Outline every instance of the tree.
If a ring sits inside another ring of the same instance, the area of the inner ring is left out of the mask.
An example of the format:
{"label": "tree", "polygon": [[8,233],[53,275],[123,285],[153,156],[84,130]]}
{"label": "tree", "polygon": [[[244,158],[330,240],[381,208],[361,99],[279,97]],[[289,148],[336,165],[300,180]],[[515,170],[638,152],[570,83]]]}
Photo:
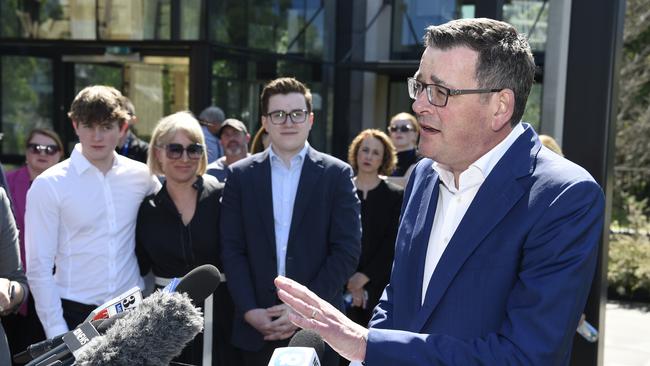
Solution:
{"label": "tree", "polygon": [[[639,200],[650,196],[650,186],[647,182],[650,178],[650,28],[650,0],[628,0],[627,5],[624,32],[624,41],[620,75],[619,112],[617,118],[617,130],[615,164],[618,169],[615,189],[615,193],[624,191],[635,195]],[[615,197],[615,210],[623,206],[620,194]]]}

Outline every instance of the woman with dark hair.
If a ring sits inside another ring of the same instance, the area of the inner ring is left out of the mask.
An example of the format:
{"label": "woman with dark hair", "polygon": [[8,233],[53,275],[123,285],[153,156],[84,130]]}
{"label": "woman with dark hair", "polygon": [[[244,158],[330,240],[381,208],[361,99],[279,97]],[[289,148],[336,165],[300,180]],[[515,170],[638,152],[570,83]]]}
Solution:
{"label": "woman with dark hair", "polygon": [[[152,173],[165,178],[163,186],[159,192],[144,199],[138,213],[136,228],[136,251],[142,275],[153,271],[157,287],[165,287],[173,277],[179,278],[200,265],[211,264],[222,270],[219,222],[221,206],[220,202],[223,186],[215,177],[205,174],[207,165],[207,152],[203,133],[197,120],[189,112],[178,112],[162,119],[154,130],[149,147],[147,163]],[[229,343],[234,311],[232,302],[225,283],[221,283],[213,294],[202,304],[195,304],[204,310],[206,329],[189,344],[175,361],[192,364],[215,365],[238,365],[237,353]],[[203,346],[203,339],[212,339],[207,348]],[[206,361],[209,356],[212,362]]]}
{"label": "woman with dark hair", "polygon": [[[22,167],[7,174],[7,182],[9,193],[13,202],[16,224],[19,231],[19,242],[20,256],[22,263],[26,263],[25,250],[25,213],[27,192],[35,178],[47,169],[59,162],[63,156],[63,145],[57,133],[48,129],[37,128],[30,131],[26,140],[26,164]],[[36,313],[33,299],[30,295],[27,300],[16,312],[3,317],[2,321],[5,327],[10,348],[12,353],[17,353],[22,351],[28,346],[44,339],[45,335],[40,321]]]}
{"label": "woman with dark hair", "polygon": [[362,251],[357,270],[347,282],[348,299],[351,303],[347,313],[350,318],[361,325],[367,325],[373,310],[389,280],[400,213],[403,191],[401,187],[387,181],[382,176],[389,175],[394,169],[396,162],[396,152],[391,140],[383,131],[368,128],[357,135],[350,145],[348,153],[348,161],[356,173],[354,181],[361,204],[362,240]]}

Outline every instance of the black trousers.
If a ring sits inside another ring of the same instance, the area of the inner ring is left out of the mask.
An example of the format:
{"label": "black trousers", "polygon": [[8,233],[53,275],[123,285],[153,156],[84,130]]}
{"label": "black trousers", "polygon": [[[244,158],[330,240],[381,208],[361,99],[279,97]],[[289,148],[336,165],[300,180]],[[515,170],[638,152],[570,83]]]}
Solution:
{"label": "black trousers", "polygon": [[63,316],[67,324],[69,329],[74,329],[77,325],[81,324],[92,311],[97,308],[98,305],[86,304],[81,303],[65,299],[61,299],[63,312]]}

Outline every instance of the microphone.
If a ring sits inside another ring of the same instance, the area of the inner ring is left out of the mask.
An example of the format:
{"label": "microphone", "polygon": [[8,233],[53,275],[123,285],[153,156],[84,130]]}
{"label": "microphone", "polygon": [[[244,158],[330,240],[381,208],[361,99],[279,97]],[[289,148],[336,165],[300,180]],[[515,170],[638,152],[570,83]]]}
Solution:
{"label": "microphone", "polygon": [[132,288],[99,306],[89,314],[85,321],[95,320],[108,318],[120,313],[137,307],[142,301],[142,294],[140,289],[136,286]]}
{"label": "microphone", "polygon": [[267,366],[321,366],[319,359],[323,357],[324,349],[324,342],[321,336],[313,331],[304,329],[297,332],[290,340],[288,347],[276,348]]}
{"label": "microphone", "polygon": [[200,310],[194,306],[187,295],[178,293],[168,293],[157,291],[143,300],[139,307],[132,311],[128,312],[109,327],[105,334],[94,338],[81,350],[76,358],[75,365],[84,366],[123,365],[169,365],[172,359],[181,353],[186,343],[190,341],[202,330],[203,320]]}
{"label": "microphone", "polygon": [[[99,306],[91,312],[84,322],[89,322],[101,319],[105,319],[117,316],[123,312],[133,309],[139,305],[142,301],[142,294],[139,288],[136,286],[132,288]],[[13,356],[14,363],[24,364],[35,359],[63,343],[63,337],[69,332],[50,338],[31,345],[25,350]]]}
{"label": "microphone", "polygon": [[100,335],[91,322],[84,322],[73,330],[66,333],[60,337],[61,341],[58,345],[29,362],[26,366],[38,366],[55,365],[65,363],[70,359],[74,359],[73,355],[77,355],[90,341],[92,339]]}
{"label": "microphone", "polygon": [[[174,292],[186,293],[194,304],[201,304],[209,295],[213,293],[220,284],[221,274],[215,266],[207,264],[195,268],[180,279],[174,278],[170,284],[162,291],[170,293]],[[97,307],[86,319],[96,327],[100,334],[104,334],[108,328],[112,326],[116,319],[124,317],[124,311],[135,309],[143,302],[141,291],[138,287],[134,287]],[[31,345],[25,350],[13,356],[14,363],[25,364],[63,344],[64,333],[55,337]],[[105,319],[105,324],[100,320]]]}
{"label": "microphone", "polygon": [[173,292],[186,293],[195,305],[201,304],[204,300],[214,292],[221,282],[221,274],[215,266],[209,264],[205,264],[195,268],[189,272],[175,285],[173,280],[169,286],[163,289],[163,292]]}

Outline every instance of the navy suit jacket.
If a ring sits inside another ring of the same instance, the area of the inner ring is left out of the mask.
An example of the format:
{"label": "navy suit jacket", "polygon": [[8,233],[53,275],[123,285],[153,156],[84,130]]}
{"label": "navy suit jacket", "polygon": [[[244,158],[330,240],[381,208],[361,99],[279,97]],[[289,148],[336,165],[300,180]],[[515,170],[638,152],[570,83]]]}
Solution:
{"label": "navy suit jacket", "polygon": [[[352,171],[349,165],[335,158],[317,151],[309,147],[303,164],[295,200],[286,254],[286,276],[302,283],[328,302],[338,307],[342,307],[342,290],[346,282],[356,269],[360,252],[361,227],[360,222],[360,207],[351,178]],[[244,350],[257,351],[264,345],[262,335],[242,318],[250,309],[271,307],[280,303],[273,281],[277,274],[277,269],[270,158],[268,150],[243,159],[233,164],[223,192],[221,218],[222,258],[229,288],[236,307],[236,312],[233,329],[233,343]]]}
{"label": "navy suit jacket", "polygon": [[422,282],[426,252],[439,192],[439,178],[429,159],[423,159],[417,166],[406,188],[391,280],[373,314],[366,355],[366,365],[568,365],[572,341],[580,315],[584,308],[596,265],[597,250],[602,233],[604,197],[601,189],[584,169],[543,147],[531,126],[524,124],[525,130],[508,150],[483,183],[434,270],[426,293],[425,302],[421,305]]}

